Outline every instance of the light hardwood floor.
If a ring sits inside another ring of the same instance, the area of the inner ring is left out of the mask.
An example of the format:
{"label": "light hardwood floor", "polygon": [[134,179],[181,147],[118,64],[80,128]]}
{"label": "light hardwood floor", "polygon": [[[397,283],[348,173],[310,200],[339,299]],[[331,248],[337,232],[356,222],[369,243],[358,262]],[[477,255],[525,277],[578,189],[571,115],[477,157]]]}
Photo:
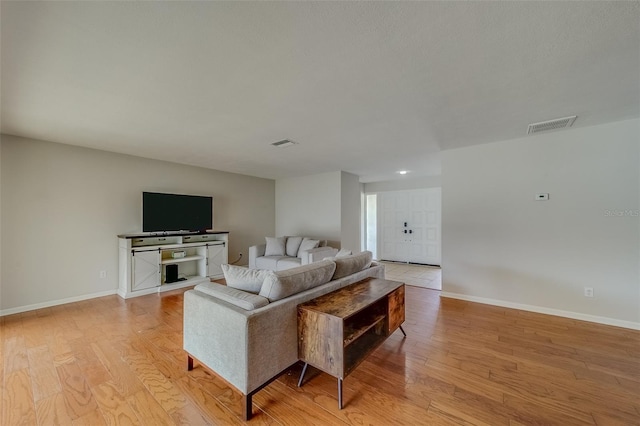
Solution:
{"label": "light hardwood floor", "polygon": [[[249,424],[320,425],[343,424],[363,425],[430,424],[527,425],[531,424],[584,425],[640,425],[640,332],[443,298],[435,291],[407,286],[406,340],[398,330],[344,381],[344,410],[337,410],[335,379],[315,371],[308,372],[304,387],[297,388],[299,365],[254,396],[254,417]],[[182,289],[177,291],[125,300],[112,296],[0,318],[1,327],[2,425],[200,424],[241,424],[241,396],[200,366],[188,373],[182,346]]]}

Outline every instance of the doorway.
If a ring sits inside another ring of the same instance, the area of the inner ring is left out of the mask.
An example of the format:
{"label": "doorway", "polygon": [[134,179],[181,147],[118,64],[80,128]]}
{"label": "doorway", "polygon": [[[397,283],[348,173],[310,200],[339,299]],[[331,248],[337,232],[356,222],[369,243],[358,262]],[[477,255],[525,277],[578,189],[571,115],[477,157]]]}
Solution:
{"label": "doorway", "polygon": [[374,258],[388,261],[439,266],[441,262],[441,188],[427,188],[425,189],[384,192],[366,195],[366,248],[374,253]]}

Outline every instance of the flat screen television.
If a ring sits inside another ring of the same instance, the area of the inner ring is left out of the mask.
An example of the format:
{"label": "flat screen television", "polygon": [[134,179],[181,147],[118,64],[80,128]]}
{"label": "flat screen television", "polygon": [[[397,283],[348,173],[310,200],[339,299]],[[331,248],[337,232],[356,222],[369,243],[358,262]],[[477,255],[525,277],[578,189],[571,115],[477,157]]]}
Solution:
{"label": "flat screen television", "polygon": [[213,197],[175,194],[148,192],[143,192],[143,232],[178,231],[201,231],[212,229],[213,219]]}

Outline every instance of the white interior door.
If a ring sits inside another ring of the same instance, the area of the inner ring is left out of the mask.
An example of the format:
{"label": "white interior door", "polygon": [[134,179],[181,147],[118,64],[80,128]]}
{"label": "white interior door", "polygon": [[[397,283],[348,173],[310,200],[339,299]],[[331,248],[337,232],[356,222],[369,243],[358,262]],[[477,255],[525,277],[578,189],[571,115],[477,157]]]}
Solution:
{"label": "white interior door", "polygon": [[441,191],[439,187],[418,190],[385,192],[378,194],[379,206],[378,212],[380,232],[378,245],[381,249],[380,259],[387,260],[425,264],[440,265],[441,260],[440,241],[440,231]]}
{"label": "white interior door", "polygon": [[378,215],[381,232],[378,232],[379,238],[378,247],[380,247],[380,258],[384,260],[401,261],[406,262],[409,255],[409,247],[406,240],[408,236],[405,232],[404,224],[407,220],[406,213],[408,209],[409,200],[407,192],[386,192],[378,195]]}

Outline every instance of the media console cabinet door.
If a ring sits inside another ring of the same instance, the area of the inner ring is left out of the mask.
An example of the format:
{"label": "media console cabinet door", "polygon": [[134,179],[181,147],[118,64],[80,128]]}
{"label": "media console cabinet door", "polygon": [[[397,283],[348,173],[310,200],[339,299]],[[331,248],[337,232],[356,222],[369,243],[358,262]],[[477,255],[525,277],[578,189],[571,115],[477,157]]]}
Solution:
{"label": "media console cabinet door", "polygon": [[208,269],[207,276],[211,277],[215,277],[223,275],[223,272],[221,266],[223,264],[228,263],[228,252],[226,244],[220,244],[216,245],[208,245],[207,263]]}
{"label": "media console cabinet door", "polygon": [[132,257],[132,270],[131,291],[141,290],[160,286],[160,253],[157,249],[152,251],[135,251]]}

